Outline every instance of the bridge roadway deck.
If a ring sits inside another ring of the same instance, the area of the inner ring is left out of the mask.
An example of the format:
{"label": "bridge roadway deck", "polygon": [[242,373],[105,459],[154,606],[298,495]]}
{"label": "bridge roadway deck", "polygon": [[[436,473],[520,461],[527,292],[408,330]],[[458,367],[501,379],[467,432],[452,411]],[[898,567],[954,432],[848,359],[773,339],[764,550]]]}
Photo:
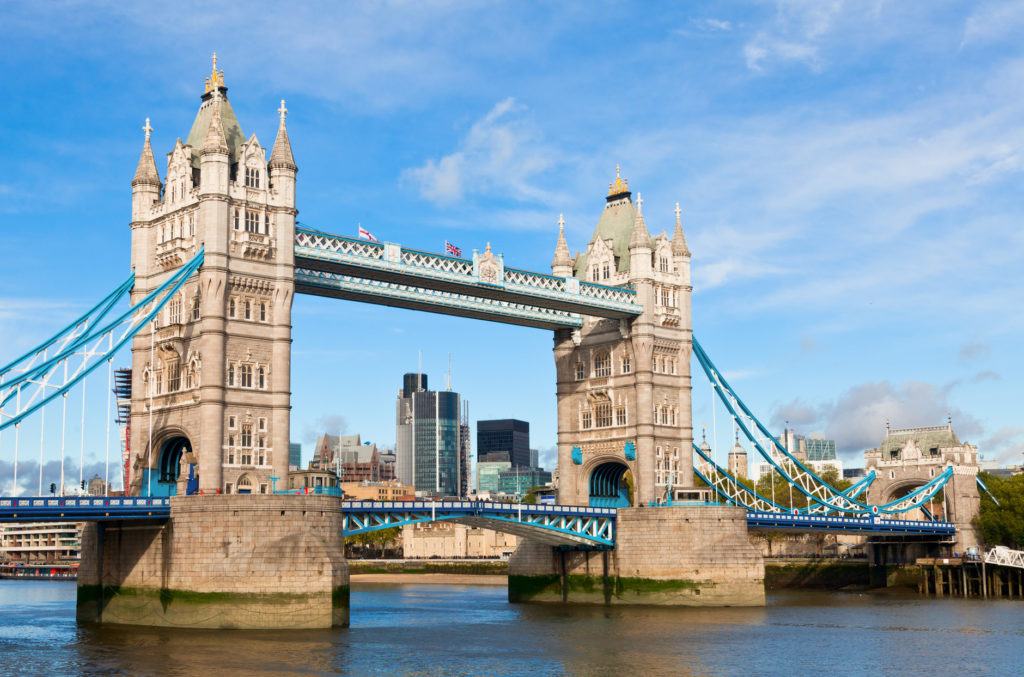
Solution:
{"label": "bridge roadway deck", "polygon": [[[409,524],[446,520],[512,533],[555,545],[587,545],[599,547],[614,547],[614,524],[617,510],[612,508],[461,501],[412,501],[398,502],[342,501],[342,510],[345,514],[344,533],[349,535]],[[71,522],[125,520],[164,520],[170,517],[170,499],[165,497],[0,497],[0,522]],[[849,517],[759,512],[748,512],[748,528],[752,530],[803,533],[844,533],[855,532],[886,535],[952,537],[956,535],[953,523],[886,519],[877,516]]]}

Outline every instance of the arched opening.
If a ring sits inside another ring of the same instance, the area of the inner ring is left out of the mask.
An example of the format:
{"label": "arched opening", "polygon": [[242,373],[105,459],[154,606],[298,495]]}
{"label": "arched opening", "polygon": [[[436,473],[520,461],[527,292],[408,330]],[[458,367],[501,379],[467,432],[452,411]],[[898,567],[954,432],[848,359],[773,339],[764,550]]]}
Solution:
{"label": "arched opening", "polygon": [[172,437],[164,442],[160,449],[158,464],[151,482],[147,479],[142,488],[143,495],[162,496],[177,496],[177,484],[181,470],[181,460],[184,455],[192,452],[191,441],[185,436],[178,435]]}
{"label": "arched opening", "polygon": [[253,491],[253,483],[247,475],[243,475],[237,480],[236,490],[238,494],[251,494]]}
{"label": "arched opening", "polygon": [[589,506],[594,507],[628,507],[632,505],[631,474],[627,466],[619,462],[611,461],[599,465],[593,469],[590,478]]}
{"label": "arched opening", "polygon": [[[915,508],[893,517],[897,519],[920,520],[939,520],[946,521],[947,517],[944,502],[944,491],[940,490],[926,502]],[[923,480],[917,480],[899,484],[888,491],[883,503],[888,503],[900,499],[917,490],[927,482]]]}

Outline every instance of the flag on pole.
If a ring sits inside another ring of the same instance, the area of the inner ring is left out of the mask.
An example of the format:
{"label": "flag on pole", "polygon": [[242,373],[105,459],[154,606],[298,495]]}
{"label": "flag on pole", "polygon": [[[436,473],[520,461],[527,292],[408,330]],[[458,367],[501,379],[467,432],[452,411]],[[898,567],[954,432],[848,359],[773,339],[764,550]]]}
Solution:
{"label": "flag on pole", "polygon": [[374,242],[379,242],[379,240],[369,232],[360,225],[358,227],[358,238],[365,239]]}
{"label": "flag on pole", "polygon": [[447,254],[450,254],[456,257],[462,257],[462,250],[453,244],[446,240],[445,241],[445,250]]}

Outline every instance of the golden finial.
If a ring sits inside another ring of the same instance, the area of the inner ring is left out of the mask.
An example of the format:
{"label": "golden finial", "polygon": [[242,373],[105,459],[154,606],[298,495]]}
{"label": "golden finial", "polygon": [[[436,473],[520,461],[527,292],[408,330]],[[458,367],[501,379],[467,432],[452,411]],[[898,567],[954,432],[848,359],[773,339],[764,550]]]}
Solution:
{"label": "golden finial", "polygon": [[624,180],[621,178],[619,165],[617,163],[616,170],[616,179],[614,183],[609,184],[609,191],[608,195],[610,196],[628,192],[628,180]]}
{"label": "golden finial", "polygon": [[223,70],[217,71],[217,56],[215,51],[212,57],[212,68],[211,75],[205,79],[205,94],[224,86],[224,75]]}

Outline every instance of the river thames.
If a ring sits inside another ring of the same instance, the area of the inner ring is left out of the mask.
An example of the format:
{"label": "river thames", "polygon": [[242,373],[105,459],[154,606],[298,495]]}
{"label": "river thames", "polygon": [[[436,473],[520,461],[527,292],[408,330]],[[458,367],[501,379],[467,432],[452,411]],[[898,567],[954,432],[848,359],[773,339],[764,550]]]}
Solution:
{"label": "river thames", "polygon": [[129,675],[332,674],[371,675],[483,675],[785,674],[878,675],[1019,674],[1024,653],[1024,606],[1021,602],[936,599],[873,593],[770,593],[766,609],[714,609],[509,605],[504,587],[412,584],[358,584],[352,587],[350,629],[305,631],[214,631],[80,625],[75,622],[75,583],[1,580],[0,585],[0,673],[24,675],[124,674]]}

